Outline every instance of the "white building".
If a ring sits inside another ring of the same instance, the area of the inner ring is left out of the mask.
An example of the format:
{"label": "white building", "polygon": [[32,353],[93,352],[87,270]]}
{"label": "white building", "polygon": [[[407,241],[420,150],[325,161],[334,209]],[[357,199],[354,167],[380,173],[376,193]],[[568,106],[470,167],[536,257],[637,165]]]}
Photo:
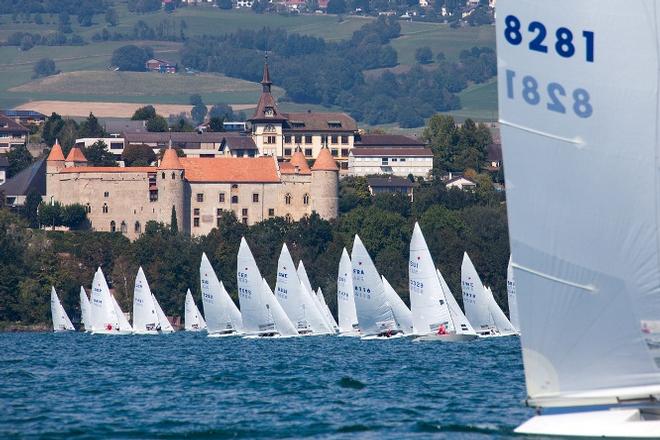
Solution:
{"label": "white building", "polygon": [[461,175],[450,179],[445,182],[445,185],[447,189],[457,188],[461,190],[472,190],[477,187],[477,183],[471,179]]}
{"label": "white building", "polygon": [[366,134],[359,137],[349,155],[348,167],[350,175],[363,176],[381,174],[387,174],[402,177],[406,177],[411,174],[416,177],[422,177],[427,178],[433,168],[433,153],[425,144],[413,138],[400,135],[380,135]]}
{"label": "white building", "polygon": [[0,185],[2,185],[6,180],[6,172],[9,166],[9,164],[8,159],[4,156],[0,156]]}

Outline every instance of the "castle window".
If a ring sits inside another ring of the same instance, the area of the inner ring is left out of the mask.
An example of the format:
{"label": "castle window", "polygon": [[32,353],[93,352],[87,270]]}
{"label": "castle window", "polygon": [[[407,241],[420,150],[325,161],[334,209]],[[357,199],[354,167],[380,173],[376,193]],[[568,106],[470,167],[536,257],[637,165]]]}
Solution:
{"label": "castle window", "polygon": [[284,138],[284,142],[288,144],[290,144],[292,139],[291,135],[285,135]]}
{"label": "castle window", "polygon": [[165,179],[165,172],[162,172],[162,179]]}
{"label": "castle window", "polygon": [[331,138],[331,143],[333,144],[337,144],[338,142],[338,136],[336,135],[332,135]]}
{"label": "castle window", "polygon": [[253,203],[258,203],[259,201],[259,194],[257,193],[253,193],[252,198]]}
{"label": "castle window", "polygon": [[89,203],[87,203],[85,209],[85,210],[87,213],[91,213],[91,207]]}
{"label": "castle window", "polygon": [[232,204],[236,204],[239,203],[239,199],[238,196],[232,196],[231,201]]}
{"label": "castle window", "polygon": [[304,205],[308,205],[309,203],[309,198],[310,200],[309,194],[305,194],[303,197],[303,203]]}
{"label": "castle window", "polygon": [[304,152],[305,156],[310,157],[311,157],[313,153],[312,154],[312,149],[310,148],[305,148]]}
{"label": "castle window", "polygon": [[127,233],[127,226],[125,222],[123,220],[120,225],[120,229],[123,234]]}
{"label": "castle window", "polygon": [[347,144],[349,143],[349,139],[348,136],[344,135],[342,135],[341,138],[341,143],[343,144]]}
{"label": "castle window", "polygon": [[171,177],[172,180],[175,180],[176,176],[175,172],[172,172]]}
{"label": "castle window", "polygon": [[216,210],[216,214],[219,218],[222,215],[222,211],[224,211],[220,208],[219,208]]}
{"label": "castle window", "polygon": [[292,218],[290,214],[286,214],[285,219],[286,221],[290,223],[291,221],[292,223]]}
{"label": "castle window", "polygon": [[276,142],[276,136],[265,136],[264,141],[265,144],[275,144]]}
{"label": "castle window", "polygon": [[296,144],[300,144],[302,141],[302,136],[300,135],[295,135],[295,142]]}
{"label": "castle window", "polygon": [[238,189],[238,185],[236,184],[232,184],[231,189]]}
{"label": "castle window", "polygon": [[195,216],[199,216],[200,214],[200,209],[198,208],[194,208],[194,214]]}
{"label": "castle window", "polygon": [[285,148],[284,151],[284,156],[291,156],[292,152],[291,148]]}
{"label": "castle window", "polygon": [[105,191],[107,192],[104,192],[104,196],[105,198],[109,197],[109,192]]}
{"label": "castle window", "polygon": [[219,228],[220,228],[222,222],[222,218],[221,217],[217,217],[216,222],[216,227]]}
{"label": "castle window", "polygon": [[242,216],[247,216],[248,214],[248,210],[247,208],[243,208],[242,211]]}
{"label": "castle window", "polygon": [[115,221],[111,221],[110,224],[110,232],[116,232],[116,225]]}
{"label": "castle window", "polygon": [[343,148],[341,150],[341,156],[344,157],[348,157],[349,153],[349,149]]}
{"label": "castle window", "polygon": [[273,208],[269,208],[268,211],[268,216],[272,218],[275,214],[275,210]]}
{"label": "castle window", "polygon": [[193,226],[195,227],[199,227],[200,225],[200,221],[199,217],[195,217],[193,220]]}
{"label": "castle window", "polygon": [[202,203],[204,200],[204,194],[202,193],[198,193],[197,192],[196,197],[197,202]]}
{"label": "castle window", "polygon": [[153,190],[149,192],[150,198],[150,202],[154,202],[158,200],[158,192],[157,190]]}
{"label": "castle window", "polygon": [[290,205],[291,203],[291,196],[290,194],[286,194],[285,197],[285,204]]}
{"label": "castle window", "polygon": [[310,135],[305,135],[305,143],[307,144],[311,144],[312,142],[312,136]]}
{"label": "castle window", "polygon": [[102,212],[104,213],[108,213],[109,209],[107,203],[104,203],[102,208]]}
{"label": "castle window", "polygon": [[331,149],[331,154],[333,157],[337,157],[339,153],[340,152],[336,149]]}
{"label": "castle window", "polygon": [[389,158],[381,158],[381,166],[385,166],[389,165]]}
{"label": "castle window", "polygon": [[139,221],[136,221],[134,227],[134,232],[138,234],[141,233],[141,225]]}
{"label": "castle window", "polygon": [[248,219],[247,217],[243,217],[242,219],[242,223],[245,225],[249,224],[248,223]]}

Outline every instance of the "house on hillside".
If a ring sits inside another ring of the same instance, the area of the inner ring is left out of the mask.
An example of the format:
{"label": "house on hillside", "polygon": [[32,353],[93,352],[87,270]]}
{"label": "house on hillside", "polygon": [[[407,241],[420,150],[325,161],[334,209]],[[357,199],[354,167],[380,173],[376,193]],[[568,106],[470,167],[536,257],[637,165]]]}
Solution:
{"label": "house on hillside", "polygon": [[412,203],[414,196],[414,189],[417,185],[416,183],[412,182],[406,178],[395,176],[389,176],[385,177],[368,177],[367,179],[369,191],[372,196],[377,194],[388,193],[394,194],[398,193],[407,195]]}
{"label": "house on hillside", "polygon": [[163,60],[154,58],[146,61],[146,69],[149,71],[163,73],[177,73],[177,65],[173,63]]}
{"label": "house on hillside", "polygon": [[445,182],[445,187],[448,189],[457,188],[461,190],[470,191],[474,190],[478,184],[475,181],[469,178],[462,175],[458,175],[458,176],[451,178]]}
{"label": "house on hillside", "polygon": [[354,148],[350,151],[349,160],[349,175],[364,176],[376,174],[389,174],[402,177],[406,177],[411,174],[416,177],[428,177],[433,167],[433,153],[423,142],[411,137],[400,135],[368,134],[362,134],[355,139]]}
{"label": "house on hillside", "polygon": [[25,126],[26,125],[34,124],[35,125],[40,125],[44,123],[46,119],[45,115],[39,112],[31,110],[19,110],[8,109],[4,110],[0,110],[0,114],[12,119],[17,123]]}
{"label": "house on hillside", "polygon": [[25,146],[27,143],[29,133],[28,129],[17,123],[12,119],[4,115],[0,115],[0,153],[7,153],[12,147],[19,146]]}

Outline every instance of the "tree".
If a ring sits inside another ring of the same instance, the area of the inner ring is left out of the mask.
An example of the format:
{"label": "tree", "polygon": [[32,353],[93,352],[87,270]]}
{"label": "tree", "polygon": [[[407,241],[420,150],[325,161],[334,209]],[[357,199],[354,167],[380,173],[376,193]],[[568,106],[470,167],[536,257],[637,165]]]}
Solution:
{"label": "tree", "polygon": [[345,0],[330,0],[327,5],[327,13],[332,14],[342,14],[346,12],[346,4]]}
{"label": "tree", "polygon": [[12,146],[6,155],[9,163],[9,166],[7,170],[7,177],[10,178],[14,176],[24,169],[28,167],[32,164],[33,158],[30,153],[24,145],[15,145],[17,146]]}
{"label": "tree", "polygon": [[113,27],[117,25],[118,19],[117,13],[115,9],[113,8],[108,8],[106,11],[105,15],[105,19],[106,23]]}
{"label": "tree", "polygon": [[57,74],[59,72],[56,68],[55,62],[49,58],[43,58],[36,62],[33,69],[34,75],[33,73],[33,78],[45,77]]}
{"label": "tree", "polygon": [[209,121],[209,131],[214,132],[221,132],[225,131],[223,123],[224,122],[222,118],[218,117],[211,117]]}
{"label": "tree", "polygon": [[72,29],[71,27],[69,14],[64,11],[59,14],[58,18],[59,22],[58,28],[59,32],[64,33],[62,34],[72,33]]}
{"label": "tree", "polygon": [[37,228],[39,225],[38,212],[38,208],[41,202],[42,202],[42,198],[38,191],[32,190],[27,194],[26,200],[24,204],[21,208],[21,214],[26,220],[31,228]]}
{"label": "tree", "polygon": [[122,158],[127,166],[149,166],[152,162],[156,161],[157,156],[153,151],[152,147],[143,144],[141,145],[136,145],[132,144],[125,147],[123,151]]}
{"label": "tree", "polygon": [[62,225],[62,211],[61,206],[59,202],[49,203],[45,203],[43,202],[39,205],[38,214],[39,223],[44,226],[48,226],[53,227]]}
{"label": "tree", "polygon": [[167,121],[165,118],[157,114],[156,116],[148,120],[146,125],[147,131],[152,132],[167,132],[169,128]]}
{"label": "tree", "polygon": [[203,100],[200,94],[194,94],[189,97],[189,102],[192,106],[203,105],[204,105]]}
{"label": "tree", "polygon": [[432,63],[433,59],[433,54],[431,48],[427,46],[417,48],[415,52],[415,57],[416,61],[420,64],[428,64]]}
{"label": "tree", "polygon": [[205,105],[201,104],[197,104],[192,108],[191,113],[192,116],[194,121],[199,124],[203,122],[205,118],[208,111],[207,107]]}
{"label": "tree", "polygon": [[210,118],[217,117],[230,121],[236,120],[237,116],[235,115],[231,106],[223,103],[219,103],[212,106],[208,114]]}
{"label": "tree", "polygon": [[105,137],[107,134],[105,130],[101,125],[96,117],[90,112],[88,118],[80,123],[78,135],[80,137],[92,137],[90,138],[99,137]]}
{"label": "tree", "polygon": [[94,143],[88,147],[84,148],[83,154],[84,154],[87,160],[89,165],[94,166],[118,166],[113,153],[108,150],[106,143],[102,140],[99,140]]}
{"label": "tree", "polygon": [[86,218],[87,212],[84,206],[80,204],[74,204],[70,205],[64,206],[62,208],[61,217],[62,225],[69,227],[71,229],[77,229],[81,227],[86,222]]}
{"label": "tree", "polygon": [[155,109],[152,105],[148,105],[139,108],[136,110],[130,120],[148,120],[153,118],[157,115]]}
{"label": "tree", "polygon": [[176,209],[174,205],[172,207],[171,213],[170,230],[172,234],[178,234],[178,225]]}
{"label": "tree", "polygon": [[141,47],[133,45],[127,45],[119,48],[114,51],[111,60],[111,64],[123,71],[146,71],[146,62],[153,57],[153,50],[149,47]]}

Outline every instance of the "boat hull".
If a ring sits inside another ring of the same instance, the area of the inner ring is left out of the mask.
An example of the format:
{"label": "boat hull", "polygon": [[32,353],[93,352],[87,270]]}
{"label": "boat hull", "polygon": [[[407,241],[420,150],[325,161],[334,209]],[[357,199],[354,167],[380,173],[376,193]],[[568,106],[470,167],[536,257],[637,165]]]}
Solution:
{"label": "boat hull", "polygon": [[536,416],[516,428],[515,432],[521,434],[568,436],[581,437],[630,438],[660,438],[660,409],[626,408],[562,414],[542,415]]}
{"label": "boat hull", "polygon": [[417,338],[413,341],[428,342],[465,342],[475,340],[479,337],[475,334],[447,334],[443,335],[433,334],[429,334]]}

